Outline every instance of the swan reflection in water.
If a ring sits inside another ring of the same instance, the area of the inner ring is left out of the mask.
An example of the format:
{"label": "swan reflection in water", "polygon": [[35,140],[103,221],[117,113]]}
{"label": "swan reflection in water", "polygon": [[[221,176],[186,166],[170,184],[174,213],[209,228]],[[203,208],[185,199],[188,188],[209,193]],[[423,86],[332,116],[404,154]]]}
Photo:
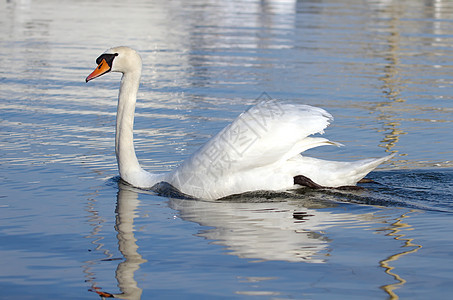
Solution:
{"label": "swan reflection in water", "polygon": [[[225,247],[229,254],[243,258],[261,261],[280,261],[314,263],[323,263],[327,261],[330,251],[329,245],[331,241],[324,232],[328,228],[338,225],[345,226],[357,226],[361,227],[378,223],[388,223],[388,217],[377,216],[373,213],[354,214],[343,211],[336,213],[323,208],[331,208],[339,205],[325,197],[328,200],[320,200],[318,192],[311,193],[307,192],[301,197],[292,197],[288,194],[274,195],[263,194],[252,197],[240,197],[219,201],[204,201],[185,199],[169,198],[169,206],[177,211],[179,215],[183,220],[197,223],[207,228],[198,232],[198,236],[205,238]],[[115,276],[121,293],[112,294],[95,290],[102,297],[110,297],[126,299],[141,299],[142,290],[134,278],[134,274],[146,260],[138,252],[137,240],[134,235],[134,220],[137,216],[136,212],[139,205],[138,194],[145,191],[136,189],[120,181],[118,185],[118,190],[116,227],[119,249],[125,259],[118,265]],[[398,287],[390,285],[382,288],[389,294],[388,289],[392,290]],[[399,285],[404,284],[400,279]]]}
{"label": "swan reflection in water", "polygon": [[140,203],[137,192],[131,189],[123,183],[119,181],[118,188],[116,213],[115,230],[117,231],[118,247],[124,258],[122,262],[118,264],[115,275],[121,293],[113,294],[95,289],[93,290],[103,298],[115,298],[135,300],[141,299],[142,291],[134,277],[134,273],[140,268],[140,265],[147,261],[139,254],[138,249],[137,240],[134,234],[134,220],[137,216],[136,212],[137,208]]}
{"label": "swan reflection in water", "polygon": [[367,218],[373,218],[372,214],[360,215],[345,213],[337,214],[320,210],[328,207],[337,206],[333,201],[312,201],[310,197],[298,198],[289,198],[287,194],[278,195],[274,193],[270,195],[266,193],[260,196],[254,193],[254,197],[240,197],[223,201],[212,202],[180,199],[172,199],[169,206],[178,211],[180,217],[184,220],[194,222],[209,228],[199,232],[198,236],[214,241],[213,243],[224,246],[228,249],[228,253],[243,258],[261,260],[272,260],[293,262],[324,263],[330,252],[329,247],[330,240],[323,231],[339,222],[359,222],[363,223]]}

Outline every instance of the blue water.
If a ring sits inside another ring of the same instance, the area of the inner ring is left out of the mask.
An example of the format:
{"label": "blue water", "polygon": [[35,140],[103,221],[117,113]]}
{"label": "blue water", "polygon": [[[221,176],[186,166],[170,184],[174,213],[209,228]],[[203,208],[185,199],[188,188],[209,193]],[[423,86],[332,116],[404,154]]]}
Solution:
{"label": "blue water", "polygon": [[[98,292],[127,299],[256,299],[448,299],[452,293],[453,205],[453,93],[451,69],[453,62],[453,4],[448,1],[151,1],[1,1],[0,5],[0,299],[99,299]],[[324,136],[346,146],[311,149],[307,154],[325,159],[350,160],[396,153],[394,159],[369,175],[375,182],[363,184],[363,191],[306,190],[280,194],[260,193],[211,202],[174,198],[130,187],[118,180],[114,149],[114,127],[119,74],[110,74],[90,83],[83,81],[95,66],[95,59],[108,47],[127,44],[142,53],[144,68],[137,106],[135,138],[138,158],[147,171],[166,171],[175,166],[262,96],[323,107],[336,118]]]}

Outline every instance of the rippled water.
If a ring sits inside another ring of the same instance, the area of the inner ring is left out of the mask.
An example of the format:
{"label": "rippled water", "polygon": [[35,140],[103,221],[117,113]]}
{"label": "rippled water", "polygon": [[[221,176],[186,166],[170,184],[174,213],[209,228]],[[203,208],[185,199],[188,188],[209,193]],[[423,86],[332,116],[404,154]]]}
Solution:
{"label": "rippled water", "polygon": [[[100,292],[130,299],[170,298],[209,299],[215,298],[384,299],[446,299],[452,292],[453,159],[452,127],[453,4],[448,1],[127,1],[11,1],[0,2],[0,283],[2,299],[97,299]],[[148,171],[165,171],[175,166],[262,96],[321,106],[336,118],[324,135],[347,146],[340,148],[318,148],[308,152],[314,157],[347,160],[397,153],[392,162],[369,175],[374,180],[361,191],[302,191],[290,194],[255,194],[214,202],[177,199],[125,186],[118,180],[114,150],[114,126],[119,75],[111,74],[85,85],[84,79],[95,66],[95,58],[108,47],[127,44],[142,53],[144,69],[137,107],[135,133],[137,156]]]}

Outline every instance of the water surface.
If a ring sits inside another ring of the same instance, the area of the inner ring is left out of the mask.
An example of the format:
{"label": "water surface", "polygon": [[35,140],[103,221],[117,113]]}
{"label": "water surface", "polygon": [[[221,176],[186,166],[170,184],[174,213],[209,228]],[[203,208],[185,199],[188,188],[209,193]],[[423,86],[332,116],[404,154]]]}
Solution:
{"label": "water surface", "polygon": [[[452,292],[453,161],[452,126],[453,5],[447,1],[127,1],[4,1],[0,3],[0,183],[0,285],[3,299],[97,299],[100,292],[128,299],[172,298],[191,299],[234,298],[295,299],[406,299],[447,298]],[[135,139],[138,158],[146,170],[160,172],[174,167],[259,98],[268,97],[319,106],[334,114],[335,120],[324,136],[347,146],[312,149],[307,154],[325,159],[351,160],[397,153],[393,160],[369,175],[375,182],[364,185],[363,191],[301,191],[289,194],[258,194],[211,202],[164,197],[155,192],[138,190],[123,184],[117,177],[114,149],[114,127],[119,74],[110,74],[86,85],[84,79],[95,66],[95,58],[107,48],[123,44],[136,48],[142,55],[144,66],[136,116]]]}

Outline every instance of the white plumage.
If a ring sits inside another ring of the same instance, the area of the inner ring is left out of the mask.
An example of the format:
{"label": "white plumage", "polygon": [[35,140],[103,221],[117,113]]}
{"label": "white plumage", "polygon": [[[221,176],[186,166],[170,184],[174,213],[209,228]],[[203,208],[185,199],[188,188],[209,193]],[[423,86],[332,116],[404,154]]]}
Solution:
{"label": "white plumage", "polygon": [[307,157],[300,154],[308,149],[324,145],[339,145],[324,138],[309,136],[318,133],[322,133],[332,119],[331,115],[322,109],[306,105],[283,103],[273,100],[263,101],[249,109],[216,135],[177,168],[168,173],[156,174],[148,173],[141,168],[136,157],[133,142],[133,125],[136,97],[141,74],[141,59],[137,52],[127,47],[117,47],[108,50],[98,58],[98,67],[87,78],[87,82],[110,71],[123,73],[119,95],[118,104],[116,134],[116,152],[120,177],[131,185],[141,188],[150,188],[160,182],[167,182],[184,194],[203,199],[217,199],[230,195],[259,190],[282,191],[299,187],[294,182],[294,176],[303,175],[318,185],[326,187],[337,187],[354,185],[368,173],[379,165],[393,156],[388,156],[377,159],[367,159],[354,162],[333,162]]}

